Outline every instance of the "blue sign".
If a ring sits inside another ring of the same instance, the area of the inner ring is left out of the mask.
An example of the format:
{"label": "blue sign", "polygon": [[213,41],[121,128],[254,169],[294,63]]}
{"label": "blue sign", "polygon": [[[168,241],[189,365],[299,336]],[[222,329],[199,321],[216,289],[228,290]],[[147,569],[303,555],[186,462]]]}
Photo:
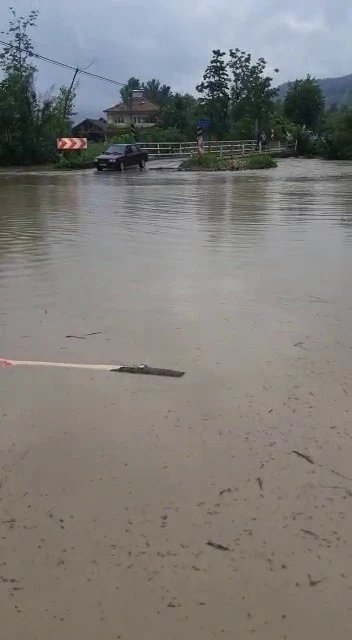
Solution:
{"label": "blue sign", "polygon": [[203,120],[199,120],[197,124],[200,127],[207,128],[211,126],[211,121],[206,119],[201,119]]}

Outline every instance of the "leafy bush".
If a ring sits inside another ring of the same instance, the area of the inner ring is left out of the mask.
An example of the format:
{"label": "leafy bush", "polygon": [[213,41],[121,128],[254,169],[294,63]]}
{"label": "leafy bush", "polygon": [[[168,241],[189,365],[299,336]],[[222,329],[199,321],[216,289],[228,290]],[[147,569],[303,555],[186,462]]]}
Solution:
{"label": "leafy bush", "polygon": [[54,164],[54,168],[60,170],[86,169],[94,167],[94,160],[96,156],[103,152],[106,147],[106,144],[99,144],[90,144],[87,149],[81,152],[71,151],[63,153],[57,156]]}
{"label": "leafy bush", "polygon": [[254,139],[255,136],[254,131],[254,125],[253,121],[251,117],[247,115],[243,117],[235,123],[230,131],[229,138],[231,140],[247,140]]}
{"label": "leafy bush", "polygon": [[106,147],[110,144],[129,144],[133,143],[134,139],[134,137],[131,132],[124,132],[126,133],[115,134],[112,138],[108,138],[110,139],[106,145]]}

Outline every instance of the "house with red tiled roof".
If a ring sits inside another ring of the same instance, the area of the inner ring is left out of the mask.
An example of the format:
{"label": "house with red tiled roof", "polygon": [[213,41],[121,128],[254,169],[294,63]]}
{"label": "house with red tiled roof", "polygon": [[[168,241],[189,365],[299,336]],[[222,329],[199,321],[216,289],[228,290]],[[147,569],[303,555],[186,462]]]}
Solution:
{"label": "house with red tiled roof", "polygon": [[132,123],[141,128],[147,128],[155,125],[160,108],[145,98],[142,91],[133,91],[133,96],[129,105],[121,103],[109,108],[104,111],[107,117],[107,122],[121,128],[128,126]]}

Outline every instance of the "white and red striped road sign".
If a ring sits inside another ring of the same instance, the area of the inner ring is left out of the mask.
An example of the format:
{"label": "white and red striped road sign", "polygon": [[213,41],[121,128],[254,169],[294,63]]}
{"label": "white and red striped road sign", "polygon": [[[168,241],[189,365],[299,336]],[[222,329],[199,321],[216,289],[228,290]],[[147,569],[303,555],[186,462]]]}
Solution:
{"label": "white and red striped road sign", "polygon": [[205,154],[204,153],[204,140],[202,135],[200,135],[199,137],[198,135],[197,143],[198,153],[201,155]]}
{"label": "white and red striped road sign", "polygon": [[204,148],[203,129],[203,125],[202,127],[200,123],[198,123],[197,128],[197,144],[198,154],[202,155],[203,153],[204,155]]}
{"label": "white and red striped road sign", "polygon": [[57,138],[57,150],[80,150],[87,149],[88,143],[86,138]]}

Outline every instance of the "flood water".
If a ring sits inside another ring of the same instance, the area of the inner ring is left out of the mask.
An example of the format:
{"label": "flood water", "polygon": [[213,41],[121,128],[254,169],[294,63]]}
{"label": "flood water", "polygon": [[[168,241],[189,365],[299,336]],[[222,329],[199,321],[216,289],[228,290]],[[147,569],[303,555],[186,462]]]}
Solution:
{"label": "flood water", "polygon": [[352,414],[352,165],[297,159],[281,161],[277,170],[242,173],[206,174],[130,170],[123,174],[17,172],[0,173],[0,358],[81,363],[143,363],[186,371],[180,380],[104,372],[12,367],[0,368],[0,639],[57,640],[117,640],[210,640],[214,638],[276,640],[351,638]]}

